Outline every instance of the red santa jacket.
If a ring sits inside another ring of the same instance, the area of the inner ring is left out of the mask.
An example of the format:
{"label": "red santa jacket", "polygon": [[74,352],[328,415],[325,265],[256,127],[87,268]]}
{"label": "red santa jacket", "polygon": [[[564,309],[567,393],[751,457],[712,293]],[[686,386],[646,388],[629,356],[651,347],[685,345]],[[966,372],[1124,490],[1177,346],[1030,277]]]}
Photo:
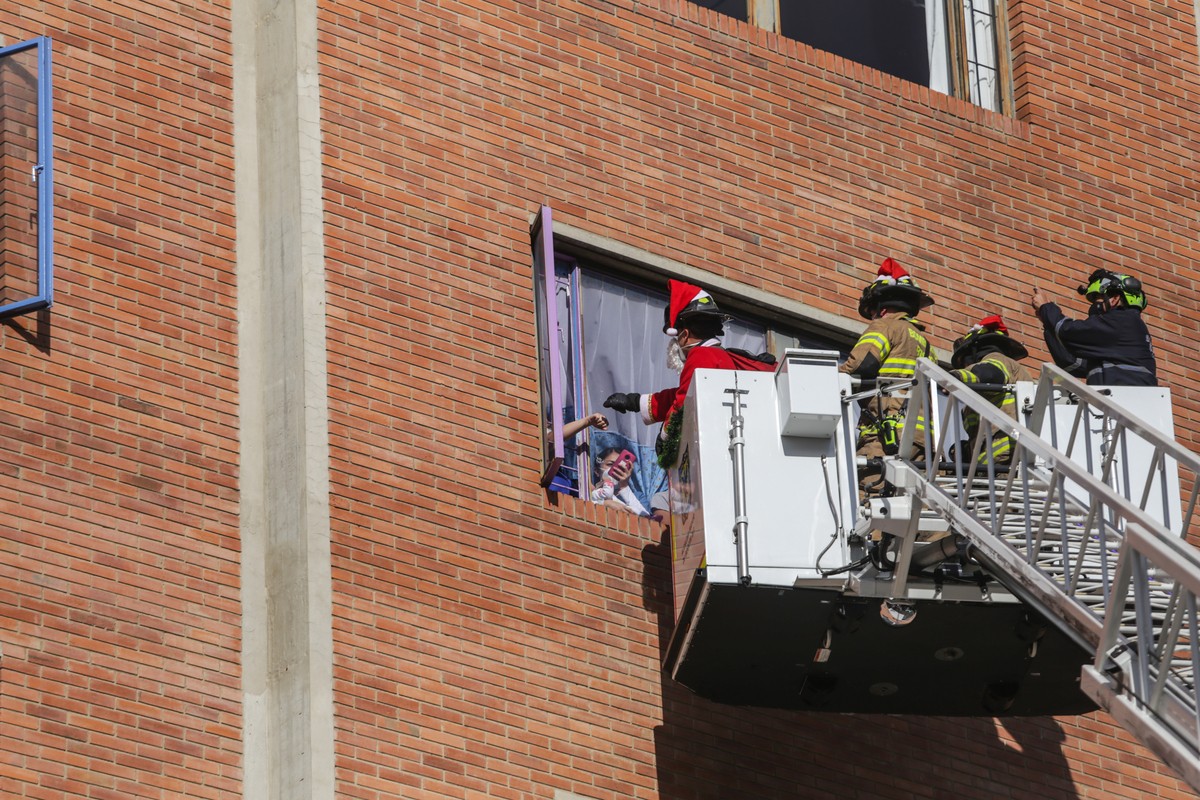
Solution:
{"label": "red santa jacket", "polygon": [[722,349],[717,340],[713,339],[694,347],[688,352],[681,373],[678,387],[665,389],[655,393],[642,395],[640,412],[645,423],[664,422],[674,412],[682,409],[694,372],[698,369],[711,369],[765,371],[773,371],[776,365],[772,356],[765,356],[770,361],[764,361],[762,356],[756,357],[742,351]]}

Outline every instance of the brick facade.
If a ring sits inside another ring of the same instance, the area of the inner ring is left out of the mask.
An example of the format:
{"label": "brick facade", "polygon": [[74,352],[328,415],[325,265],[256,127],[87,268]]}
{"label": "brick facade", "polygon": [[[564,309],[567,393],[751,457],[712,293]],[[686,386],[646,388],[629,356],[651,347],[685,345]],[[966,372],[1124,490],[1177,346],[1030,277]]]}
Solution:
{"label": "brick facade", "polygon": [[[328,354],[335,784],[338,798],[640,798],[1191,798],[1192,792],[1106,717],[1012,719],[845,716],[722,707],[694,697],[659,671],[670,623],[668,548],[657,527],[568,497],[552,501],[535,485],[541,462],[528,221],[543,201],[571,226],[850,319],[860,290],[884,255],[899,258],[937,298],[931,332],[942,349],[983,313],[1000,311],[1027,344],[1041,344],[1027,298],[1034,283],[1072,306],[1080,276],[1103,263],[1138,273],[1147,285],[1162,379],[1173,389],[1179,440],[1200,446],[1200,387],[1188,366],[1198,342],[1197,23],[1193,3],[1010,2],[1016,117],[997,115],[680,1],[464,2],[324,3],[318,7]],[[238,393],[231,9],[223,4],[73,4],[52,1],[0,12],[4,42],[50,34],[55,43],[57,302],[51,311],[0,325],[0,501],[8,529],[0,540],[0,796],[30,798],[229,798],[243,794]]]}

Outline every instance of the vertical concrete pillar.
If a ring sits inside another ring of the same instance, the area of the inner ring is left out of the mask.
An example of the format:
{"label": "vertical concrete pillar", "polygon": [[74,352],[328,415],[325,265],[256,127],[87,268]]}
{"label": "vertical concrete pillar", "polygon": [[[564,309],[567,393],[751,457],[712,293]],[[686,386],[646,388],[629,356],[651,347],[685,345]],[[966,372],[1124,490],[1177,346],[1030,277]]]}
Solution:
{"label": "vertical concrete pillar", "polygon": [[332,631],[328,481],[329,471],[321,180],[322,176],[315,0],[233,0],[234,124],[238,281],[244,734],[244,796],[256,800],[329,800],[333,799]]}

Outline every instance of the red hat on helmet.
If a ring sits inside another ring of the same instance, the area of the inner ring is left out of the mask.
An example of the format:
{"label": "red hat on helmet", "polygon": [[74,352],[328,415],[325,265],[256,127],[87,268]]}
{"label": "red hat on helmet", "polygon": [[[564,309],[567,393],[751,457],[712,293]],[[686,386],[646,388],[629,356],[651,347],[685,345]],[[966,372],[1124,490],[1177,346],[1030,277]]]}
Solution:
{"label": "red hat on helmet", "polygon": [[878,270],[876,278],[864,289],[859,305],[859,314],[867,319],[872,319],[880,308],[897,308],[915,316],[920,310],[934,304],[933,298],[921,290],[906,270],[895,260],[889,257],[884,260]]}
{"label": "red hat on helmet", "polygon": [[993,315],[984,318],[961,337],[955,341],[951,362],[953,367],[957,369],[964,368],[981,353],[996,350],[1015,360],[1024,359],[1028,354],[1027,349],[1011,337],[1005,324],[999,315]]}
{"label": "red hat on helmet", "polygon": [[685,318],[701,315],[708,315],[719,319],[722,315],[712,297],[700,287],[670,278],[668,282],[669,304],[665,310],[663,332],[669,336],[677,336],[679,332],[679,325]]}
{"label": "red hat on helmet", "polygon": [[877,273],[876,283],[882,282],[884,283],[893,284],[902,278],[909,277],[908,272],[897,261],[888,256],[881,264]]}

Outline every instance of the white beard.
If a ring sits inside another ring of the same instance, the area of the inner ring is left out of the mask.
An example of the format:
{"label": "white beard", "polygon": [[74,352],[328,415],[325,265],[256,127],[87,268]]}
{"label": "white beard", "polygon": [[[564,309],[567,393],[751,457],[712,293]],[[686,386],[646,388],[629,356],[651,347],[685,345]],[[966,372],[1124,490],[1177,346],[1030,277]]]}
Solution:
{"label": "white beard", "polygon": [[667,349],[667,365],[669,369],[678,373],[682,371],[687,354],[674,336],[669,341]]}

